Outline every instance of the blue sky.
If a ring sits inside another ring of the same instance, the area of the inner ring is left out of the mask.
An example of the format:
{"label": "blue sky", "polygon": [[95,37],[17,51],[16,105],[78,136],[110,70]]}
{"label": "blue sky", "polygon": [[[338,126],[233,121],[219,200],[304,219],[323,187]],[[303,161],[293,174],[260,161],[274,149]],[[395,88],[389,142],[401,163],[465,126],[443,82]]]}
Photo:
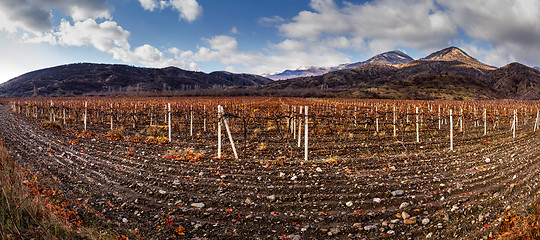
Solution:
{"label": "blue sky", "polygon": [[223,1],[215,0],[0,0],[0,83],[32,70],[64,64],[80,62],[115,63],[149,67],[177,66],[184,69],[208,72],[221,70],[259,74],[279,72],[304,66],[333,66],[344,63],[362,61],[379,53],[399,49],[417,59],[448,46],[457,46],[482,61],[495,66],[500,66],[516,61],[532,66],[540,66],[540,0],[369,0],[358,1],[324,0],[252,0],[248,1],[232,0]]}

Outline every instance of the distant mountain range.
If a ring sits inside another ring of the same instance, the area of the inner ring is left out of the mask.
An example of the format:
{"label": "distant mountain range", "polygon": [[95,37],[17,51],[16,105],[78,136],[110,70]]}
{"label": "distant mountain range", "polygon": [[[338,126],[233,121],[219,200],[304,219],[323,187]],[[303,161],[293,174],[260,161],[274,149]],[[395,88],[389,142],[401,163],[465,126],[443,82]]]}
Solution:
{"label": "distant mountain range", "polygon": [[401,64],[409,62],[415,60],[399,50],[396,50],[383,53],[375,56],[365,61],[347,64],[342,64],[337,66],[331,67],[301,67],[295,70],[286,70],[282,72],[277,74],[265,75],[264,76],[273,80],[284,80],[299,77],[319,76],[330,72],[347,69],[351,69],[357,67],[367,64],[373,63],[388,64]]}
{"label": "distant mountain range", "polygon": [[457,47],[451,47],[433,53],[424,58],[400,64],[386,63],[366,63],[354,68],[334,71],[319,76],[303,77],[274,82],[256,87],[258,89],[297,95],[332,95],[368,98],[415,99],[540,99],[540,71],[518,63],[512,63],[500,68],[493,67],[480,62]]}
{"label": "distant mountain range", "polygon": [[235,74],[223,71],[206,74],[202,72],[188,71],[173,67],[169,67],[161,69],[151,68],[144,68],[122,65],[79,63],[54,67],[30,72],[10,80],[0,85],[0,97],[12,96],[16,97],[27,96],[39,96],[94,95],[121,94],[148,93],[157,93],[213,89],[217,90],[233,86],[252,86],[271,82],[272,80],[256,75],[246,74]]}
{"label": "distant mountain range", "polygon": [[365,61],[328,68],[319,68],[313,67],[281,73],[281,77],[304,76],[284,80],[276,81],[260,76],[248,74],[235,74],[227,72],[213,72],[208,74],[201,72],[188,71],[173,67],[159,69],[134,67],[125,65],[95,64],[87,63],[71,64],[29,72],[0,85],[0,97],[98,95],[128,95],[140,93],[151,95],[163,94],[194,95],[263,95],[284,96],[339,96],[369,98],[408,99],[446,99],[451,100],[494,99],[540,99],[540,71],[516,62],[499,68],[482,63],[458,48],[450,47],[431,54],[424,58],[416,60],[399,51],[392,51],[377,55]]}

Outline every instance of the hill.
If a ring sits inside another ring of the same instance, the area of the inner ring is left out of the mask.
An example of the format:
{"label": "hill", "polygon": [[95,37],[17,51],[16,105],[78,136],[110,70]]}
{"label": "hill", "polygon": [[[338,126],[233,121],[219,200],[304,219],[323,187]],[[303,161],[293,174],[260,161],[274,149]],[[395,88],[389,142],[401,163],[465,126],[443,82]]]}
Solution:
{"label": "hill", "polygon": [[357,67],[367,64],[389,64],[389,65],[406,63],[415,60],[403,52],[398,50],[394,50],[377,55],[365,61],[358,62],[354,63],[344,64],[332,67],[302,67],[295,70],[286,70],[278,74],[271,75],[267,75],[268,78],[275,80],[283,80],[300,77],[319,76],[330,72],[347,69],[351,69]]}
{"label": "hill", "polygon": [[4,97],[11,96],[17,97],[38,95],[39,96],[50,96],[83,95],[90,94],[94,95],[135,93],[140,92],[148,93],[181,91],[207,89],[220,89],[232,86],[252,86],[271,82],[271,80],[260,76],[247,74],[235,74],[227,72],[214,72],[207,74],[202,72],[188,71],[173,67],[159,69],[153,68],[144,68],[122,65],[79,63],[48,68],[27,73],[0,85],[0,96]]}
{"label": "hill", "polygon": [[325,95],[333,95],[375,98],[408,99],[507,99],[540,99],[540,72],[532,68],[516,63],[510,64],[504,67],[498,68],[482,63],[456,47],[450,47],[433,53],[424,58],[402,64],[392,64],[368,63],[352,69],[340,70],[318,76],[299,78],[273,82],[259,87],[268,90],[278,90],[284,92],[292,92],[296,89],[301,89],[305,93],[310,91],[314,94]]}

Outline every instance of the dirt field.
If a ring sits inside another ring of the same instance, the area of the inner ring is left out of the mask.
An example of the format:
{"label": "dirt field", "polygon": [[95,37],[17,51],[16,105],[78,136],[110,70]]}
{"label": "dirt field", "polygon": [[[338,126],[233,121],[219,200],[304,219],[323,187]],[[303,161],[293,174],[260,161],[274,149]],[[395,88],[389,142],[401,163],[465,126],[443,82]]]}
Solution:
{"label": "dirt field", "polygon": [[[130,236],[139,236],[145,239],[172,239],[197,238],[220,239],[375,239],[388,237],[394,239],[475,239],[497,237],[505,211],[524,212],[526,207],[537,200],[538,184],[540,178],[539,135],[523,130],[514,139],[509,131],[492,133],[488,138],[471,138],[450,151],[444,138],[425,139],[421,142],[392,140],[383,142],[373,138],[362,145],[350,145],[348,135],[329,133],[312,144],[316,154],[307,161],[302,161],[302,152],[296,149],[277,145],[282,139],[269,140],[261,147],[264,131],[256,136],[251,128],[246,146],[239,146],[242,158],[234,160],[227,144],[224,159],[216,159],[215,133],[204,133],[200,139],[178,136],[173,143],[164,145],[124,140],[112,140],[106,136],[107,125],[93,125],[86,134],[80,133],[80,126],[69,125],[57,130],[43,127],[42,120],[12,114],[7,106],[0,108],[0,133],[18,161],[50,181],[52,186],[80,214],[93,214],[104,225]],[[321,143],[324,139],[324,144],[333,143],[332,157],[323,156]]]}

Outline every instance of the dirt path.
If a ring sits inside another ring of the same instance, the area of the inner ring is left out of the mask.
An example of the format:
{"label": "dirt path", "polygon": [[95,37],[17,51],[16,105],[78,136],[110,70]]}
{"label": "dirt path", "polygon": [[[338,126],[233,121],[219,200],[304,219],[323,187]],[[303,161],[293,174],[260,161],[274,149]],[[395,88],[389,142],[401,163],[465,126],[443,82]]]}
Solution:
{"label": "dirt path", "polygon": [[[483,238],[494,232],[506,207],[521,210],[536,199],[540,177],[539,139],[537,135],[523,134],[514,140],[507,136],[492,139],[486,144],[472,144],[452,152],[430,148],[428,144],[411,152],[396,150],[396,154],[385,156],[376,155],[368,158],[338,158],[333,161],[314,161],[242,160],[238,161],[213,159],[213,145],[197,150],[204,154],[201,159],[171,159],[163,157],[172,146],[109,140],[101,136],[76,137],[63,131],[44,130],[38,122],[13,115],[4,106],[0,111],[0,131],[17,160],[49,180],[54,188],[79,212],[96,214],[102,223],[129,235],[139,235],[146,239],[205,238],[239,238],[262,239],[285,238],[300,239],[347,238],[353,239],[389,237],[403,239],[413,239],[430,237],[434,239],[459,238]],[[177,144],[180,150],[190,147]]]}

